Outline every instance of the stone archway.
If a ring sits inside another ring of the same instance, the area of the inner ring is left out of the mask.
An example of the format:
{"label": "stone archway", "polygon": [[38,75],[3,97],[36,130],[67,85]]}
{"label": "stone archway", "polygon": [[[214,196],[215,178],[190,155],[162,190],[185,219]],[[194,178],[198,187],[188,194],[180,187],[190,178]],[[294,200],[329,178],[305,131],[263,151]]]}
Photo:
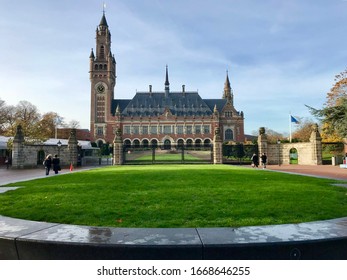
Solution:
{"label": "stone archway", "polygon": [[290,158],[289,163],[292,164],[296,164],[300,163],[298,161],[299,157],[298,154],[298,150],[295,148],[291,148],[289,152],[289,160]]}
{"label": "stone archway", "polygon": [[43,151],[42,149],[38,151],[37,154],[37,165],[42,165],[43,162],[45,158],[45,154],[44,149]]}
{"label": "stone archway", "polygon": [[268,143],[267,137],[265,133],[265,129],[263,127],[259,129],[258,143],[259,149],[259,153],[266,153],[268,157],[268,164],[292,164],[296,162],[295,159],[297,154],[297,164],[302,165],[322,165],[322,145],[320,133],[319,133],[317,124],[312,126],[312,130],[309,142],[289,143],[283,143],[279,141],[275,143]]}

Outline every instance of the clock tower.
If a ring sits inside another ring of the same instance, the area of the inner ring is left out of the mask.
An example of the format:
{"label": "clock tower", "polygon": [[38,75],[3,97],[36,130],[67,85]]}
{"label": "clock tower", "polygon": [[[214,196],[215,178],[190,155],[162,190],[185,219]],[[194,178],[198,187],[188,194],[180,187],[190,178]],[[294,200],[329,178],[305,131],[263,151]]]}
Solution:
{"label": "clock tower", "polygon": [[114,98],[114,89],[116,82],[116,62],[111,50],[111,34],[109,30],[104,11],[99,25],[96,30],[96,45],[95,54],[93,49],[91,50],[90,59],[90,67],[91,97],[91,115],[90,128],[92,141],[103,140],[107,138],[107,125],[108,119],[111,115],[111,105]]}

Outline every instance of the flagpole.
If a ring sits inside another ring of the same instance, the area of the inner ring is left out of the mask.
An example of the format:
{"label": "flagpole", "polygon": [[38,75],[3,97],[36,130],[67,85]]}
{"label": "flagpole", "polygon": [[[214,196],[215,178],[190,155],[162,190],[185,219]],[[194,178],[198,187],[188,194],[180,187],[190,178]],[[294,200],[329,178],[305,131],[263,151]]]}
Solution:
{"label": "flagpole", "polygon": [[291,144],[292,140],[292,126],[291,122],[292,124],[291,119],[291,113],[289,113],[289,133],[290,131],[289,136],[289,141]]}

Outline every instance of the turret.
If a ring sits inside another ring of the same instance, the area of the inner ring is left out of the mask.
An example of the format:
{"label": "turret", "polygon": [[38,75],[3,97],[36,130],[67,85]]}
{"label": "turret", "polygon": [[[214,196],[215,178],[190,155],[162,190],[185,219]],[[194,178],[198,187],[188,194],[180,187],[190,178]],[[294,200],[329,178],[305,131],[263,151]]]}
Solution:
{"label": "turret", "polygon": [[224,85],[224,90],[223,97],[221,98],[226,99],[233,105],[233,94],[230,83],[228,75],[228,71],[227,71],[225,84]]}
{"label": "turret", "polygon": [[91,52],[89,57],[90,61],[90,72],[89,70],[90,75],[90,79],[92,79],[93,75],[93,71],[95,58],[94,52],[92,47]]}

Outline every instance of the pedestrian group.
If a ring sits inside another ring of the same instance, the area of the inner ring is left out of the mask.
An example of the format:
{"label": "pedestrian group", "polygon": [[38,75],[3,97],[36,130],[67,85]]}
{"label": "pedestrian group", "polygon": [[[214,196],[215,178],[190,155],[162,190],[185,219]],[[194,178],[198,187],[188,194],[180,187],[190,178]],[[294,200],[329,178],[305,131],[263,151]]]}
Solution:
{"label": "pedestrian group", "polygon": [[43,163],[43,164],[45,167],[45,174],[48,175],[53,165],[53,170],[57,175],[60,170],[61,170],[60,163],[60,158],[59,160],[58,155],[55,155],[53,159],[51,154],[49,154],[45,159]]}

